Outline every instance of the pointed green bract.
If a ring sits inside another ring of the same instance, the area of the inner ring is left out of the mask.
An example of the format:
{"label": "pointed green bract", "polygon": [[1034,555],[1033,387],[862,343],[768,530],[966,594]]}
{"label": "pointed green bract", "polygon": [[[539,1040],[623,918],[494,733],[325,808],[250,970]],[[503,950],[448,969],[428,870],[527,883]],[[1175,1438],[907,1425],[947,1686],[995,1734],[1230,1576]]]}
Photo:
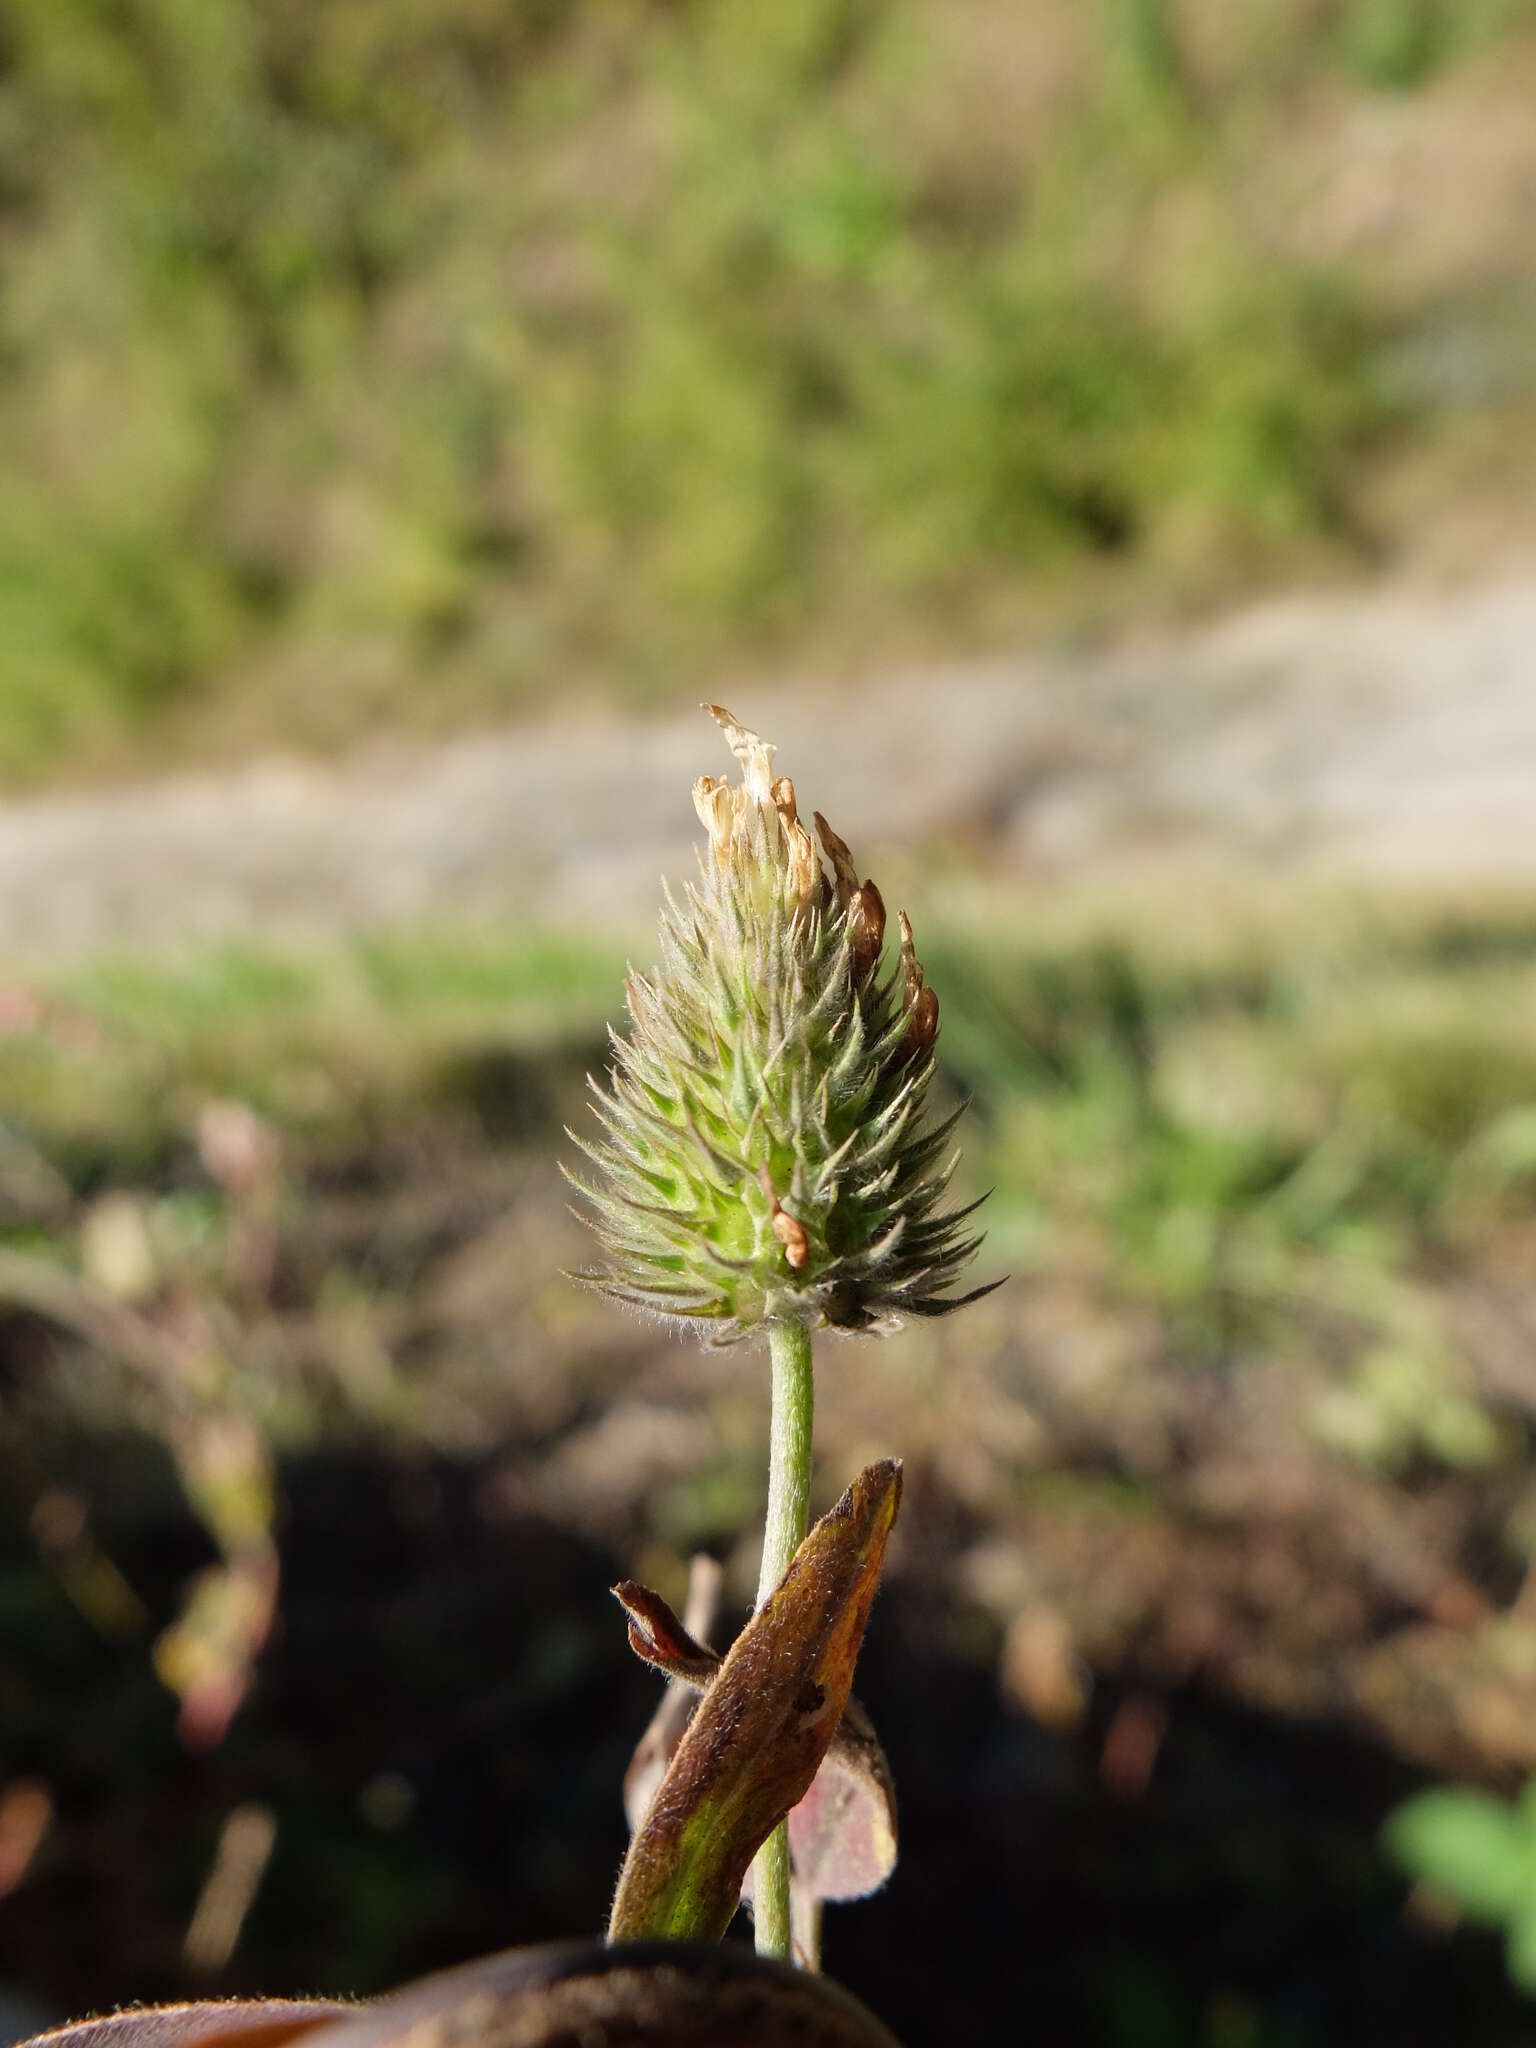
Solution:
{"label": "pointed green bract", "polygon": [[982,1240],[962,1227],[970,1211],[941,1208],[958,1157],[944,1151],[954,1116],[934,1128],[925,1121],[939,1005],[923,979],[904,912],[898,961],[881,974],[885,908],[872,881],[858,882],[848,848],[817,813],[815,842],[799,817],[792,783],[771,777],[772,748],[711,706],[744,770],[740,786],[703,776],[693,798],[711,837],[698,884],[666,899],[657,969],[628,977],[629,1036],[611,1034],[614,1057],[606,1085],[591,1082],[599,1134],[576,1142],[595,1170],[572,1175],[607,1261],[578,1277],[630,1306],[693,1326],[711,1343],[732,1343],[774,1317],[862,1332],[888,1328],[904,1314],[938,1315],[975,1298],[947,1292]]}

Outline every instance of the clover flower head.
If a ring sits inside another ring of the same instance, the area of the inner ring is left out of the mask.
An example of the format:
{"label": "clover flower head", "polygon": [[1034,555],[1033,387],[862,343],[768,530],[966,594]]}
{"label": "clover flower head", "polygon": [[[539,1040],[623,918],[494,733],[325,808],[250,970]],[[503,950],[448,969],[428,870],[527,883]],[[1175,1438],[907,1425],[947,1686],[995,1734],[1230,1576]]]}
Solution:
{"label": "clover flower head", "polygon": [[926,985],[906,913],[900,912],[897,960],[881,974],[887,913],[878,887],[858,874],[848,846],[817,812],[813,835],[800,817],[793,782],[773,773],[775,749],[718,706],[707,706],[741,768],[740,782],[705,774],[694,784],[693,801],[708,834],[697,884],[666,893],[657,969],[628,977],[629,1034],[610,1033],[613,1061],[606,1084],[590,1081],[600,1137],[574,1140],[596,1170],[595,1180],[571,1175],[606,1260],[576,1277],[631,1306],[694,1326],[710,1343],[731,1343],[778,1317],[850,1332],[884,1332],[905,1317],[942,1315],[991,1290],[956,1297],[947,1291],[982,1242],[963,1227],[972,1210],[941,1207],[959,1156],[945,1149],[959,1110],[936,1125],[924,1118],[938,1031],[938,997]]}

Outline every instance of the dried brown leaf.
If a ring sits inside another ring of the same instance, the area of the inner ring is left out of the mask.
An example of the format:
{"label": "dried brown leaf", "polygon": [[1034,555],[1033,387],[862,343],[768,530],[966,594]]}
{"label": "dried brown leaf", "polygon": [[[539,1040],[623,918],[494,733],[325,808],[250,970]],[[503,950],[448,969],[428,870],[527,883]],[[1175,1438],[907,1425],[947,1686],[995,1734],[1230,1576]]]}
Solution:
{"label": "dried brown leaf", "polygon": [[[610,1941],[629,1941],[651,1936],[718,1941],[730,1924],[751,1859],[762,1842],[809,1790],[847,1706],[854,1667],[902,1487],[899,1463],[887,1461],[865,1468],[830,1514],[817,1523],[799,1548],[784,1579],[739,1636],[679,1744],[671,1765],[630,1845],[610,1921]],[[669,1616],[663,1634],[682,1628]]]}

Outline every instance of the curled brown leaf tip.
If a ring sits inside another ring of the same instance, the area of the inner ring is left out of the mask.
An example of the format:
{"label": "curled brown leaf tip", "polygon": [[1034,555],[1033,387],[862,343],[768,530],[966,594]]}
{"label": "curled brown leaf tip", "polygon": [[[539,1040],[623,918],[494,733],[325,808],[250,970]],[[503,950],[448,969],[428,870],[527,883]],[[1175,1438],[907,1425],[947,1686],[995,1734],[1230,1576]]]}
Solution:
{"label": "curled brown leaf tip", "polygon": [[[681,1667],[666,1674],[670,1680],[651,1720],[640,1738],[624,1778],[623,1803],[631,1834],[639,1827],[662,1780],[697,1704],[711,1677],[701,1666],[698,1678]],[[724,1568],[708,1554],[696,1553],[690,1562],[687,1598],[682,1623],[692,1641],[706,1651],[715,1625],[724,1579]],[[630,1635],[631,1647],[636,1647],[633,1620]],[[624,1591],[632,1590],[633,1582],[625,1582]]]}
{"label": "curled brown leaf tip", "polygon": [[722,1663],[718,1655],[697,1641],[658,1593],[626,1579],[611,1589],[629,1617],[629,1641],[633,1650],[644,1661],[698,1690],[709,1686]]}

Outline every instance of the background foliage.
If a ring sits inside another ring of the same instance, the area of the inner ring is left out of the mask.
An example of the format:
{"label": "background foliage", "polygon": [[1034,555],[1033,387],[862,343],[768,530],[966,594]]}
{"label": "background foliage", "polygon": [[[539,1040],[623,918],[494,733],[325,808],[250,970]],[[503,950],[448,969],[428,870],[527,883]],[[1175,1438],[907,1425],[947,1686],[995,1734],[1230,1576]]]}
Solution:
{"label": "background foliage", "polygon": [[[0,983],[0,2041],[83,2003],[259,1988],[368,1990],[474,1950],[601,1925],[622,1843],[617,1785],[654,1693],[630,1662],[605,1589],[631,1570],[679,1598],[695,1546],[721,1554],[738,1605],[755,1581],[766,1385],[583,1300],[559,1275],[584,1255],[554,1164],[631,959],[654,944],[589,878],[652,862],[621,806],[530,784],[556,750],[649,776],[664,700],[724,695],[768,730],[779,677],[818,744],[783,763],[831,811],[887,764],[857,850],[912,910],[942,1013],[945,1086],[972,1096],[962,1181],[993,1188],[984,1276],[1014,1279],[958,1325],[831,1351],[818,1385],[820,1485],[899,1448],[908,1501],[860,1677],[896,1767],[908,1850],[889,1889],[831,1925],[830,1963],[917,2043],[1015,2032],[1118,2048],[1530,2041],[1529,1957],[1536,1710],[1536,939],[1520,800],[1536,430],[1536,0],[44,0],[0,9],[0,788],[0,854],[19,946]],[[941,690],[947,662],[1002,648],[944,702],[966,777],[910,824],[930,775],[880,679]],[[272,1863],[212,1953],[188,1941],[229,1827],[256,1820]],[[1279,632],[1180,632],[1193,613],[1283,588]],[[358,750],[335,775],[244,769],[266,748]],[[986,763],[1000,692],[1019,687],[1025,723]],[[1387,572],[1388,603],[1306,596]],[[154,779],[190,760],[237,763],[229,777]],[[508,727],[429,756],[426,737]]]}
{"label": "background foliage", "polygon": [[[976,0],[788,0],[773,8],[663,0],[13,0],[0,33],[0,771],[29,776],[191,730],[200,746],[270,734],[329,743],[379,719],[456,720],[560,683],[646,690],[772,651],[946,645],[1124,600],[1192,603],[1299,564],[1360,563],[1404,539],[1437,503],[1436,462],[1475,471],[1530,428],[1532,311],[1523,233],[1483,225],[1474,257],[1392,217],[1440,174],[1391,157],[1394,102],[1441,95],[1453,150],[1533,63],[1528,0],[1097,0],[1075,7]],[[1397,488],[1422,457],[1430,485]]]}

